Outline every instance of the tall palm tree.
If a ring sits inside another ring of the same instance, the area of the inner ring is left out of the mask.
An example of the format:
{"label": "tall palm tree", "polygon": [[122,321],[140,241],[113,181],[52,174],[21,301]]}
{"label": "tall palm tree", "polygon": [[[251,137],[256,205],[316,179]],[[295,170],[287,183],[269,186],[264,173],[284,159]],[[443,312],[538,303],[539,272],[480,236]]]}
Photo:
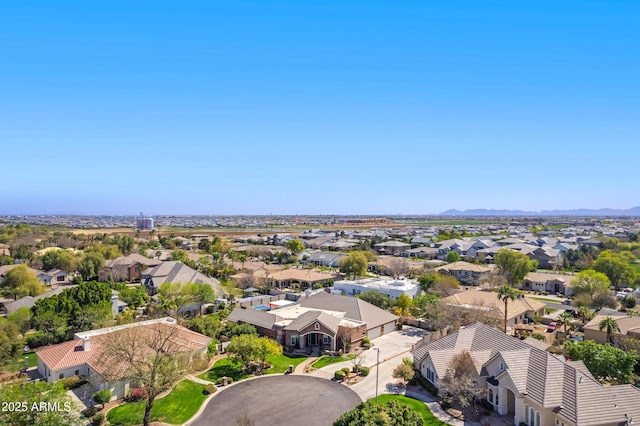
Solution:
{"label": "tall palm tree", "polygon": [[566,312],[562,312],[562,313],[558,315],[557,322],[558,326],[560,326],[564,328],[564,333],[566,337],[567,332],[567,328],[571,327],[573,325],[572,323],[572,319],[573,319],[572,315]]}
{"label": "tall palm tree", "polygon": [[507,315],[508,301],[510,300],[514,301],[518,296],[517,291],[508,285],[502,285],[497,291],[498,295],[498,299],[504,301],[505,306],[504,311],[504,332],[507,333],[507,320],[508,316]]}
{"label": "tall palm tree", "polygon": [[620,332],[619,326],[616,320],[608,316],[601,320],[598,327],[600,331],[605,330],[607,337],[607,342],[613,345],[613,339],[612,337],[613,333]]}
{"label": "tall palm tree", "polygon": [[580,316],[582,323],[583,326],[594,317],[594,313],[586,306],[579,306],[577,310],[577,314]]}

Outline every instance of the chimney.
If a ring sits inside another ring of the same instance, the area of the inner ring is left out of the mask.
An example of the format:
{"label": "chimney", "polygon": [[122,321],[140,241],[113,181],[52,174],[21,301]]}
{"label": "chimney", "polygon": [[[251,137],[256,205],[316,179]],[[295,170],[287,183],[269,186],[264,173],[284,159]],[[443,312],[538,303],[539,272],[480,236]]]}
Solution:
{"label": "chimney", "polygon": [[88,336],[83,338],[83,350],[85,351],[89,351],[90,349],[90,339]]}

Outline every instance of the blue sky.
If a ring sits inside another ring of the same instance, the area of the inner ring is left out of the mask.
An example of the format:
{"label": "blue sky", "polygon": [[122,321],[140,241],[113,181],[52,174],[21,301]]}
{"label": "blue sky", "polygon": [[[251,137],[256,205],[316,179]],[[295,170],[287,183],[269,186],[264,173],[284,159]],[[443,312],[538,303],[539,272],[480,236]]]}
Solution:
{"label": "blue sky", "polygon": [[0,3],[0,149],[3,183],[0,187],[0,214],[249,214],[429,214],[451,209],[483,208],[531,210],[604,207],[627,208],[638,205],[638,171],[640,124],[640,3],[627,1],[409,1],[405,2],[301,1],[5,1]]}

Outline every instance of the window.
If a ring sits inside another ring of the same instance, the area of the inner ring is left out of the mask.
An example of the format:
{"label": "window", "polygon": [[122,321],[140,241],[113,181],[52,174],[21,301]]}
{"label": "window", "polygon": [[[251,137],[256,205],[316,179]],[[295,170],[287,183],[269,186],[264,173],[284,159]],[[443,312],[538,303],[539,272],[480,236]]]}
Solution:
{"label": "window", "polygon": [[493,403],[493,390],[491,389],[489,389],[488,395],[488,399],[490,403]]}
{"label": "window", "polygon": [[529,422],[529,410],[528,405],[525,405],[525,422],[528,426]]}
{"label": "window", "polygon": [[536,426],[540,426],[541,422],[540,424],[540,413],[538,412],[536,412]]}
{"label": "window", "polygon": [[324,335],[326,336],[323,336],[323,344],[325,345],[329,345],[331,342],[331,338],[332,337]]}
{"label": "window", "polygon": [[64,378],[64,374],[62,373],[60,373],[59,376],[59,380],[63,379]]}
{"label": "window", "polygon": [[499,392],[500,391],[496,392],[495,397],[495,405],[498,406],[499,404]]}
{"label": "window", "polygon": [[315,323],[314,328],[316,330],[320,330],[320,325],[319,323]]}
{"label": "window", "polygon": [[530,425],[533,425],[534,419],[534,409],[532,408],[530,408],[530,423],[531,421]]}
{"label": "window", "polygon": [[79,370],[75,370],[74,375],[79,376],[80,374]]}
{"label": "window", "polygon": [[297,346],[299,341],[299,336],[295,335],[297,336],[291,336],[291,346]]}

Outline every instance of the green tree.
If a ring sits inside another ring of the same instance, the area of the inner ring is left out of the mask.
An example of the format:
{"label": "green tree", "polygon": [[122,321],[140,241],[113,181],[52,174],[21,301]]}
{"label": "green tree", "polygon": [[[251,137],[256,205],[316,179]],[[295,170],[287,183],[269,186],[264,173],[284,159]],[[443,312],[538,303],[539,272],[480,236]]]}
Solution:
{"label": "green tree", "polygon": [[191,294],[191,298],[198,306],[198,311],[201,316],[202,314],[202,306],[208,303],[211,303],[215,301],[216,297],[214,289],[208,284],[204,283],[193,283],[189,285],[187,292]]}
{"label": "green tree", "polygon": [[457,402],[463,410],[469,407],[473,401],[480,393],[480,388],[478,384],[478,374],[475,365],[471,356],[467,350],[463,350],[453,356],[447,367],[447,372],[440,382],[440,389],[443,396],[450,398]]}
{"label": "green tree", "polygon": [[394,314],[399,315],[397,316],[403,317],[410,316],[413,303],[412,299],[404,293],[397,297],[394,303],[393,310]]}
{"label": "green tree", "polygon": [[403,380],[404,384],[405,384],[412,380],[415,374],[415,373],[412,367],[404,363],[403,363],[395,367],[392,373],[392,377]]}
{"label": "green tree", "polygon": [[558,315],[557,322],[558,327],[563,327],[564,331],[565,336],[567,332],[567,329],[572,327],[573,326],[572,319],[573,321],[573,316],[567,312],[563,312]]}
{"label": "green tree", "polygon": [[261,365],[264,365],[264,361],[267,355],[272,354],[277,355],[282,353],[282,347],[272,340],[267,337],[261,337],[251,334],[242,334],[231,339],[231,343],[226,348],[227,353],[231,354],[234,360],[241,363],[247,370],[254,361],[261,361]]}
{"label": "green tree", "polygon": [[522,253],[507,249],[501,249],[494,255],[494,262],[507,279],[508,283],[512,285],[521,283],[528,272],[534,270],[534,265],[527,255]]}
{"label": "green tree", "polygon": [[581,319],[581,321],[583,325],[595,317],[595,313],[590,310],[588,306],[579,306],[576,312]]}
{"label": "green tree", "polygon": [[285,243],[285,247],[290,250],[292,254],[297,255],[302,252],[305,248],[304,244],[299,240],[297,239],[294,239],[290,240]]}
{"label": "green tree", "polygon": [[417,279],[423,292],[427,293],[428,292],[433,288],[433,284],[434,284],[437,278],[437,274],[433,273],[429,273],[421,275]]}
{"label": "green tree", "polygon": [[612,337],[614,333],[620,333],[620,328],[616,320],[609,316],[607,316],[599,322],[598,326],[598,330],[603,331],[603,329],[606,333],[608,343],[613,344],[613,339]]}
{"label": "green tree", "polygon": [[22,307],[7,316],[8,320],[16,325],[21,334],[25,335],[24,334],[31,329],[31,323],[33,316],[31,309],[27,307]]}
{"label": "green tree", "polygon": [[113,236],[113,243],[117,246],[119,251],[125,256],[129,255],[132,252],[135,242],[133,238],[127,235],[119,235],[117,234]]}
{"label": "green tree", "polygon": [[20,331],[15,323],[0,317],[0,362],[2,362],[13,358],[19,354],[22,348],[22,339],[20,335]]}
{"label": "green tree", "polygon": [[590,269],[579,272],[571,282],[572,291],[576,296],[585,295],[590,299],[594,299],[599,294],[609,292],[610,284],[609,278],[603,273]]}
{"label": "green tree", "polygon": [[393,306],[394,302],[389,296],[380,292],[376,290],[368,290],[364,292],[356,296],[356,297],[380,308],[385,310],[389,310]]}
{"label": "green tree", "polygon": [[188,254],[185,250],[179,249],[171,251],[171,260],[174,261],[181,261],[182,263],[186,263],[189,259]]}
{"label": "green tree", "polygon": [[[9,401],[24,402],[29,409],[9,412],[0,412],[0,424],[19,426],[44,426],[81,424],[79,417],[71,399],[66,390],[61,383],[49,383],[46,381],[22,382],[0,387],[0,401]],[[32,410],[33,403],[40,407],[40,403],[47,403],[51,406],[59,406],[61,410]]]}
{"label": "green tree", "polygon": [[110,389],[105,389],[95,392],[92,397],[92,398],[95,403],[98,404],[102,405],[102,409],[106,403],[110,402],[112,397],[112,393]]}
{"label": "green tree", "polygon": [[606,250],[601,252],[593,263],[592,267],[593,269],[606,275],[617,291],[620,285],[624,286],[633,285],[637,277],[637,273],[631,263],[635,261],[635,257],[630,252],[616,253],[609,250]]}
{"label": "green tree", "polygon": [[460,256],[458,252],[454,251],[450,251],[447,255],[446,258],[446,262],[448,263],[452,263],[456,262],[460,260]]}
{"label": "green tree", "polygon": [[515,301],[518,295],[517,291],[508,285],[503,285],[497,290],[498,296],[497,296],[499,300],[504,301],[504,331],[506,334],[507,330],[508,308],[508,304],[509,300]]}
{"label": "green tree", "polygon": [[385,403],[377,404],[371,400],[362,403],[352,410],[340,416],[333,424],[333,426],[367,426],[371,425],[390,426],[424,426],[424,421],[421,415],[410,407],[392,400]]}
{"label": "green tree", "polygon": [[85,253],[85,255],[80,261],[78,265],[78,270],[80,274],[84,280],[89,280],[97,277],[100,270],[104,267],[105,259],[101,253],[95,252],[88,252],[90,253]]}
{"label": "green tree", "polygon": [[368,263],[366,256],[360,252],[352,252],[345,257],[340,260],[339,265],[339,271],[346,275],[353,275],[353,280],[358,276],[364,275],[367,271]]}
{"label": "green tree", "polygon": [[614,380],[621,384],[633,382],[633,373],[638,357],[637,351],[625,351],[609,344],[599,344],[592,340],[584,340],[576,342],[571,341],[565,342],[565,347],[571,359],[576,360],[582,360],[593,376],[601,382],[605,383]]}
{"label": "green tree", "polygon": [[29,269],[26,264],[20,264],[9,271],[3,280],[0,284],[2,292],[6,297],[11,297],[15,300],[27,296],[36,296],[46,291],[46,289],[41,283],[34,272]]}

